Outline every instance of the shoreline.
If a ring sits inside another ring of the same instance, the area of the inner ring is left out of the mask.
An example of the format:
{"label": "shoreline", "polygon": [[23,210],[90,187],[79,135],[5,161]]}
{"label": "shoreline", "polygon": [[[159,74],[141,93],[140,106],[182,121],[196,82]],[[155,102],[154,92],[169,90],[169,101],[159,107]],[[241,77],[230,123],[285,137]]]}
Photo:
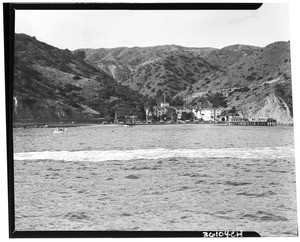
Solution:
{"label": "shoreline", "polygon": [[96,123],[14,123],[12,124],[13,128],[58,128],[65,127],[63,128],[73,127],[92,126],[136,126],[147,125],[145,126],[152,125],[177,125],[196,124],[206,124],[223,125],[227,125],[227,123],[196,123],[190,122],[188,123],[133,123],[135,124],[127,123],[116,123],[118,124],[113,123],[109,123],[105,124],[101,123],[100,124]]}
{"label": "shoreline", "polygon": [[[248,127],[250,125],[231,125],[226,122],[220,122],[216,123],[210,122],[202,122],[196,123],[190,122],[188,123],[149,123],[121,124],[123,123],[118,124],[110,123],[106,124],[100,123],[102,124],[94,123],[13,123],[12,125],[13,129],[17,129],[38,128],[66,128],[75,127],[96,126],[122,126],[127,127],[125,126],[131,127],[138,126],[169,125],[190,125],[188,124],[197,125],[208,125],[229,126],[244,126]],[[293,127],[293,124],[282,124],[278,123],[277,126],[289,126]],[[263,125],[257,125],[258,126],[265,126]],[[251,126],[255,126],[255,125],[251,125]],[[268,126],[271,127],[273,126]]]}

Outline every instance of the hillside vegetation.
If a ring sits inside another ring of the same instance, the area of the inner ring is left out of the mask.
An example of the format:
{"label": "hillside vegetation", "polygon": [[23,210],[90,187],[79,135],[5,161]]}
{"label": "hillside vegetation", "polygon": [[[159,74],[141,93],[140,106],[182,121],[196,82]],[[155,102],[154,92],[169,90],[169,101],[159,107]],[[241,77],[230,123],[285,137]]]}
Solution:
{"label": "hillside vegetation", "polygon": [[264,47],[237,45],[228,46],[221,49],[209,48],[191,48],[174,45],[147,47],[121,47],[109,49],[102,48],[96,49],[62,50],[38,41],[33,37],[22,34],[16,34],[15,49],[15,75],[14,84],[15,110],[14,114],[16,118],[37,118],[41,117],[60,118],[83,118],[92,116],[103,117],[113,117],[113,113],[144,116],[143,109],[145,105],[154,105],[156,100],[161,100],[163,92],[167,94],[168,101],[173,104],[188,104],[206,107],[219,107],[225,110],[235,110],[244,117],[259,116],[276,118],[278,122],[287,123],[292,122],[293,111],[291,78],[290,49],[289,42],[276,42]]}
{"label": "hillside vegetation", "polygon": [[132,90],[128,87],[118,84],[112,77],[100,69],[86,62],[85,57],[85,53],[81,51],[74,53],[68,50],[62,50],[41,42],[32,37],[22,34],[15,34],[15,60],[14,83],[14,119],[39,119],[43,120],[68,119],[82,119],[90,117],[102,117],[113,116],[115,111],[124,113],[140,115],[140,106],[145,102],[145,98],[140,94]]}

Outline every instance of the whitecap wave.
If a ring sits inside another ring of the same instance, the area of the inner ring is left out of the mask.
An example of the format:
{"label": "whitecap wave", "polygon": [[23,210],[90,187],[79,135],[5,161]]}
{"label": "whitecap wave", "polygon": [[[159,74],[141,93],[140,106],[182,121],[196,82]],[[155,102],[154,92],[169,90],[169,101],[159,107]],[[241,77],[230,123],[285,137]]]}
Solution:
{"label": "whitecap wave", "polygon": [[224,158],[257,159],[276,159],[281,158],[294,157],[294,147],[260,147],[258,148],[236,148],[214,149],[167,149],[163,148],[151,149],[123,150],[108,150],[100,151],[102,150],[84,151],[54,151],[32,152],[14,153],[14,160],[43,160],[48,159],[53,160],[76,161],[85,161],[98,162],[112,160],[118,160],[123,161],[137,159],[157,159],[178,157],[195,158]]}

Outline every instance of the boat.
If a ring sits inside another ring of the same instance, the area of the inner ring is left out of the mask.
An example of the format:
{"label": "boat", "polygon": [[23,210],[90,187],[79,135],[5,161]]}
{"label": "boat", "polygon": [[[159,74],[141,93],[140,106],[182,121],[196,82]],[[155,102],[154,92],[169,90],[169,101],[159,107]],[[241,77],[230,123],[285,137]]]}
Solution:
{"label": "boat", "polygon": [[132,127],[136,124],[130,123],[126,123],[122,126],[127,127]]}
{"label": "boat", "polygon": [[65,128],[57,128],[53,131],[51,132],[53,133],[64,133],[68,130]]}

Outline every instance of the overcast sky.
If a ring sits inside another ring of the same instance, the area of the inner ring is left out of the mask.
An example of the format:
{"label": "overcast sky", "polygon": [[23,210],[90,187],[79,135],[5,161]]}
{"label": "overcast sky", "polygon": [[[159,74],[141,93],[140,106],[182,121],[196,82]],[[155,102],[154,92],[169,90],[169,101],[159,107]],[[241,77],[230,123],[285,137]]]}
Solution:
{"label": "overcast sky", "polygon": [[129,47],[138,46],[148,46],[174,44],[190,47],[211,47],[220,48],[234,44],[245,44],[263,47],[276,41],[285,40],[289,40],[288,5],[284,4],[272,4],[268,3],[263,5],[259,10],[243,10],[227,11],[221,10],[209,11],[199,10],[183,11],[168,10],[170,11],[132,10],[32,10],[16,10],[16,20],[15,29],[16,33],[24,33],[35,37],[39,40],[63,49],[67,48],[71,50],[82,48],[108,48],[125,46]]}

